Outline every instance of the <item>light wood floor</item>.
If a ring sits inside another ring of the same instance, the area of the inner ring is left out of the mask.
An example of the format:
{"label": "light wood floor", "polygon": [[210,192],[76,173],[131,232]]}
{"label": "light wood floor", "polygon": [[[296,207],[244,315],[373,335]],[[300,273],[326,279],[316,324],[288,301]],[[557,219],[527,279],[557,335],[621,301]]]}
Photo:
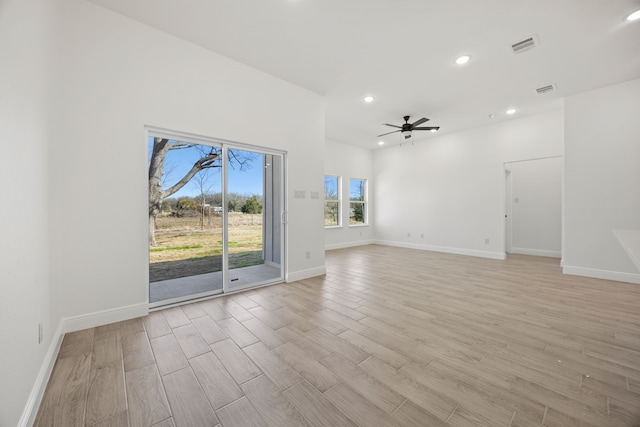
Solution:
{"label": "light wood floor", "polygon": [[267,426],[606,426],[640,426],[640,285],[562,275],[556,259],[511,255],[507,261],[500,261],[379,246],[368,246],[327,252],[327,276],[269,287],[156,312],[142,318],[67,334],[35,424],[39,426]]}

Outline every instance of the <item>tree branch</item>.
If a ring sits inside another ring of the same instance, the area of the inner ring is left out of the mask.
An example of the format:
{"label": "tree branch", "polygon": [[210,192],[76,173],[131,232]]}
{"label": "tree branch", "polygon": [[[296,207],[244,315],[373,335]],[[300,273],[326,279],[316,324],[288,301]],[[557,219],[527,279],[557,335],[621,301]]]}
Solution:
{"label": "tree branch", "polygon": [[194,163],[194,164],[184,177],[171,187],[165,190],[164,191],[164,197],[167,197],[177,192],[183,187],[200,171],[207,168],[220,167],[216,162],[219,158],[219,152],[215,152],[212,150],[207,156],[200,159]]}

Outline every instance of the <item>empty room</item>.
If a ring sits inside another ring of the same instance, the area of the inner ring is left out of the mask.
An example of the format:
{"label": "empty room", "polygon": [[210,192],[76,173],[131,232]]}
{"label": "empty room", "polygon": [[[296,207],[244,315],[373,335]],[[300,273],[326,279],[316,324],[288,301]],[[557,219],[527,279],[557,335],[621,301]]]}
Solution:
{"label": "empty room", "polygon": [[640,43],[639,0],[479,1],[157,0],[0,0],[0,182],[4,203],[0,224],[0,379],[0,426],[174,427],[293,426],[640,426]]}

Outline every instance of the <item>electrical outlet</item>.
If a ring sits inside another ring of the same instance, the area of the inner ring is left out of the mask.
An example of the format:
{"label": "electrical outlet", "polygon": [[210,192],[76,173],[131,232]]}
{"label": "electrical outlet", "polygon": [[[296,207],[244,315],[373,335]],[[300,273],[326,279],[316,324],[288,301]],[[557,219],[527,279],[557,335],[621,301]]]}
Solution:
{"label": "electrical outlet", "polygon": [[485,238],[485,244],[489,244],[490,243],[490,239],[489,238]]}
{"label": "electrical outlet", "polygon": [[408,231],[407,236],[408,237],[412,236],[411,235]]}
{"label": "electrical outlet", "polygon": [[38,342],[39,344],[42,343],[43,339],[43,330],[42,323],[41,321],[38,325]]}
{"label": "electrical outlet", "polygon": [[424,238],[424,233],[421,233],[420,237],[423,238]]}
{"label": "electrical outlet", "polygon": [[311,258],[311,256],[310,251],[306,251],[306,258],[307,260]]}

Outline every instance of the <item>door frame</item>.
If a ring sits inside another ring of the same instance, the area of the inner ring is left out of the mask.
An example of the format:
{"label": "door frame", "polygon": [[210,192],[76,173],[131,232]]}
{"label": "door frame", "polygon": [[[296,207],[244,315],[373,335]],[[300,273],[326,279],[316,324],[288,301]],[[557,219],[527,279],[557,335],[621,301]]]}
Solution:
{"label": "door frame", "polygon": [[[286,179],[287,161],[287,151],[273,149],[246,143],[211,137],[146,125],[144,127],[146,144],[150,136],[182,140],[204,145],[221,147],[222,153],[221,175],[222,179],[222,234],[223,247],[222,270],[222,290],[192,295],[179,301],[167,300],[167,304],[154,304],[154,308],[163,308],[204,298],[215,297],[248,289],[260,287],[285,281],[287,257],[288,253],[287,246],[288,227],[287,214],[287,183]],[[280,210],[280,275],[276,278],[259,282],[231,288],[229,287],[228,246],[228,149],[236,149],[250,151],[268,155],[279,156],[281,160],[280,180],[281,184],[281,194],[279,206]],[[147,267],[147,290],[149,290],[149,279]],[[149,253],[147,249],[147,266],[149,265]],[[147,166],[149,153],[147,152]],[[149,301],[149,292],[147,296]]]}

